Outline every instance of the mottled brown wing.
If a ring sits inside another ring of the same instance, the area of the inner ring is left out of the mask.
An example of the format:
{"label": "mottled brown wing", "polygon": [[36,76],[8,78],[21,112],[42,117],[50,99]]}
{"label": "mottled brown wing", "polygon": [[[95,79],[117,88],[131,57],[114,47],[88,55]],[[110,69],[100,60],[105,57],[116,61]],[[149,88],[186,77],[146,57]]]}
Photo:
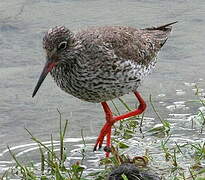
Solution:
{"label": "mottled brown wing", "polygon": [[104,41],[108,44],[111,44],[112,48],[117,56],[120,58],[127,60],[132,60],[140,64],[147,65],[148,65],[153,58],[159,50],[159,46],[157,42],[155,40],[153,36],[153,33],[147,30],[139,30],[134,28],[128,27],[116,27],[112,29],[110,29],[116,33],[104,33],[105,36],[103,37]]}
{"label": "mottled brown wing", "polygon": [[167,39],[169,34],[171,31],[171,26],[169,26],[177,22],[173,22],[168,24],[157,27],[147,28],[139,30],[134,28],[128,27],[116,27],[110,28],[110,31],[115,31],[114,36],[108,29],[108,33],[104,33],[105,35],[104,40],[109,43],[111,43],[116,55],[122,58],[137,61],[138,63],[146,65],[150,63],[150,62],[156,55],[162,46],[163,46]]}
{"label": "mottled brown wing", "polygon": [[84,45],[89,45],[93,44],[99,47],[103,47],[113,51],[115,55],[119,58],[132,60],[140,64],[147,65],[149,64],[151,60],[155,57],[157,53],[164,44],[166,42],[168,34],[170,33],[171,29],[170,25],[174,23],[172,23],[162,26],[143,29],[138,29],[130,27],[110,26],[94,28],[88,29],[80,32],[76,35],[85,41]]}

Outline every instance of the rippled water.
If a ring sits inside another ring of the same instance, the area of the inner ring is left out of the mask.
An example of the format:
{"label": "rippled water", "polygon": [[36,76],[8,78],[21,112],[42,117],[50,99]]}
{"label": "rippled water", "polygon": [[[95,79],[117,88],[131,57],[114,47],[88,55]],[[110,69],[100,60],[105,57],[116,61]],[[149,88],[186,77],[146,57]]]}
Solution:
{"label": "rippled water", "polygon": [[[41,71],[45,58],[41,43],[44,32],[49,28],[58,25],[65,25],[74,31],[90,26],[115,25],[125,25],[137,27],[144,27],[163,24],[178,20],[180,22],[174,26],[172,34],[159,55],[157,67],[153,73],[144,81],[143,85],[139,90],[147,101],[150,93],[151,94],[162,116],[170,121],[175,130],[175,137],[178,142],[178,138],[190,140],[199,138],[196,130],[191,128],[190,119],[199,107],[199,104],[189,103],[185,101],[196,99],[194,94],[196,85],[204,88],[205,75],[204,46],[205,38],[204,34],[205,26],[205,1],[177,0],[170,1],[166,0],[142,0],[138,1],[128,0],[106,0],[102,1],[92,0],[87,1],[83,0],[74,1],[56,0],[17,0],[1,0],[0,5],[0,57],[1,61],[0,72],[0,168],[0,173],[11,164],[10,158],[6,149],[7,145],[11,146],[17,152],[20,158],[24,154],[30,158],[36,159],[36,146],[32,144],[30,139],[24,128],[25,127],[30,130],[33,134],[44,141],[48,141],[51,133],[57,136],[58,126],[58,114],[56,110],[58,108],[62,113],[63,118],[69,119],[68,141],[72,146],[70,150],[77,148],[80,143],[80,130],[83,129],[86,137],[94,137],[88,140],[92,145],[104,121],[104,116],[101,108],[99,104],[94,104],[81,101],[64,93],[57,87],[50,77],[48,77],[35,98],[31,98],[31,94]],[[159,120],[151,109],[149,104],[145,116],[152,118],[147,122],[150,126],[159,123]],[[136,101],[133,95],[128,95],[123,98],[130,104],[134,105]],[[200,89],[203,96],[204,90]]]}

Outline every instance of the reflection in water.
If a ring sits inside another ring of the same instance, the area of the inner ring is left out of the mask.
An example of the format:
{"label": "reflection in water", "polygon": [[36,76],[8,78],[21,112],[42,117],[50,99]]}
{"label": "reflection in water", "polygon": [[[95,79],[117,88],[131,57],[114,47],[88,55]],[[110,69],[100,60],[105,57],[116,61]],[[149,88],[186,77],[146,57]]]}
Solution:
{"label": "reflection in water", "polygon": [[[1,61],[0,74],[0,115],[0,143],[0,173],[12,164],[11,159],[6,148],[7,144],[10,146],[20,159],[26,156],[34,161],[38,164],[37,154],[38,152],[36,144],[32,144],[28,139],[28,134],[25,132],[24,127],[28,129],[37,137],[45,141],[49,139],[51,132],[54,136],[58,134],[58,119],[57,108],[61,111],[62,115],[65,119],[69,119],[69,124],[68,137],[75,137],[66,143],[70,155],[70,159],[80,158],[80,153],[79,155],[81,140],[80,130],[83,129],[86,137],[92,137],[97,135],[104,120],[103,114],[100,105],[83,102],[65,94],[57,88],[49,77],[46,81],[35,100],[31,98],[31,94],[44,62],[44,54],[41,43],[43,34],[49,28],[58,25],[65,25],[72,30],[76,30],[87,26],[118,25],[127,25],[137,27],[144,27],[161,24],[178,20],[179,22],[175,27],[171,36],[166,45],[159,54],[157,66],[156,70],[145,80],[142,86],[139,90],[147,100],[151,93],[156,106],[163,118],[168,120],[171,124],[173,142],[176,141],[180,143],[196,141],[200,139],[198,126],[200,126],[201,120],[200,116],[196,113],[201,105],[191,101],[199,99],[193,93],[197,93],[204,98],[205,94],[204,89],[205,85],[204,80],[205,75],[204,46],[205,36],[203,36],[205,24],[204,14],[205,4],[203,0],[199,0],[199,2],[182,0],[164,1],[157,0],[153,1],[138,1],[124,0],[120,1],[114,0],[94,1],[49,1],[45,0],[41,1],[28,1],[20,0],[18,1],[5,1],[1,2],[0,11],[0,57]],[[137,134],[136,138],[132,140],[132,147],[127,151],[131,154],[141,154],[148,147],[153,154],[160,159],[162,153],[159,153],[160,147],[155,147],[153,142],[158,142],[162,140],[148,136],[143,139]],[[104,154],[101,152],[92,153],[91,145],[95,143],[95,138],[87,139],[88,147],[88,154],[86,166],[91,169],[97,169],[95,162]],[[148,103],[148,108],[145,115],[147,117],[143,127],[144,132],[160,122]],[[123,97],[127,103],[134,105],[136,99],[131,95]],[[58,149],[59,142],[55,141],[55,147]]]}

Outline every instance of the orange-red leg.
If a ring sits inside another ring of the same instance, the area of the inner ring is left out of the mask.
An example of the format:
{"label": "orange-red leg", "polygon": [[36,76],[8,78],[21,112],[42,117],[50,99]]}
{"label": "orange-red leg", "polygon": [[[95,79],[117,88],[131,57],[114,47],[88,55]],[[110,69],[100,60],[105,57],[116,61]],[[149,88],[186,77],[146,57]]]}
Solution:
{"label": "orange-red leg", "polygon": [[[138,108],[130,112],[123,114],[124,115],[114,116],[113,117],[112,112],[109,107],[107,103],[105,102],[103,102],[101,103],[104,111],[105,112],[106,122],[101,130],[101,131],[97,139],[96,143],[94,147],[94,151],[97,150],[97,146],[100,149],[102,147],[103,141],[105,136],[107,136],[106,142],[106,146],[109,147],[111,146],[111,135],[112,125],[116,122],[123,119],[138,115],[142,113],[146,108],[146,104],[144,100],[142,98],[138,92],[134,92],[134,93],[138,100],[140,104],[139,104]],[[109,157],[109,152],[106,152],[106,157]]]}

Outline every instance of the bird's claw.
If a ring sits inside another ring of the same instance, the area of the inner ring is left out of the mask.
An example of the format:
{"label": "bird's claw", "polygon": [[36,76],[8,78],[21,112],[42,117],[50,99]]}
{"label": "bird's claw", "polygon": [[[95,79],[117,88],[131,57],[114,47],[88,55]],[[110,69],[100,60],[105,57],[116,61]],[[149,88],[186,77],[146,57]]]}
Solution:
{"label": "bird's claw", "polygon": [[101,149],[102,147],[102,145],[104,138],[101,140],[97,140],[97,141],[93,149],[93,151],[96,151]]}
{"label": "bird's claw", "polygon": [[[93,149],[93,151],[96,151],[101,149],[102,147],[102,145],[95,145]],[[97,148],[98,146],[98,150]]]}

